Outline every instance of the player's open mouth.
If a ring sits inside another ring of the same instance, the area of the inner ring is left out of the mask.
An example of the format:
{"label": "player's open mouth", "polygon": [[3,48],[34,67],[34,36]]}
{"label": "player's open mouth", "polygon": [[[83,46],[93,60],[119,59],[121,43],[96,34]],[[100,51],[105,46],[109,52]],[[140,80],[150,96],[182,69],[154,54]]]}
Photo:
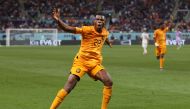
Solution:
{"label": "player's open mouth", "polygon": [[96,25],[100,28],[102,27],[102,24],[100,24]]}

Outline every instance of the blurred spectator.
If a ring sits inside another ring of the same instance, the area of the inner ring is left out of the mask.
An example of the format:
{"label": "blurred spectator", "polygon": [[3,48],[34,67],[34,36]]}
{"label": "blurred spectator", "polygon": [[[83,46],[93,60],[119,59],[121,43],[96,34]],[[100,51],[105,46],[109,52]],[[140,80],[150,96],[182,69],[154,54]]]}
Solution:
{"label": "blurred spectator", "polygon": [[[51,10],[55,7],[60,8],[62,13],[61,14],[62,18],[64,18],[65,22],[73,26],[89,25],[91,24],[95,14],[99,11],[101,11],[107,14],[111,14],[112,18],[111,18],[109,30],[112,32],[117,32],[121,31],[130,32],[140,32],[142,28],[146,28],[149,32],[153,31],[157,24],[163,20],[167,20],[173,14],[176,4],[176,0],[120,0],[118,3],[118,0],[77,0],[19,0],[4,0],[0,2],[1,6],[0,9],[0,31],[5,31],[6,28],[53,28],[57,26],[51,17]],[[190,4],[183,0],[178,3],[179,7],[175,21],[177,23],[186,31],[190,31],[190,23],[186,21],[184,17],[188,15],[188,11],[184,11],[190,9]]]}

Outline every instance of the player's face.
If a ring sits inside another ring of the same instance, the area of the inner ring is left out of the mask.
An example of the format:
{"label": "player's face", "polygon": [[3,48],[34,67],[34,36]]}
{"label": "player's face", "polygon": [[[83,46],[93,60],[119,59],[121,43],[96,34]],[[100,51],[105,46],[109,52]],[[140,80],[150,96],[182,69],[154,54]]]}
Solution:
{"label": "player's face", "polygon": [[96,15],[96,18],[94,22],[94,25],[97,30],[101,30],[104,26],[105,22],[105,17],[100,15]]}

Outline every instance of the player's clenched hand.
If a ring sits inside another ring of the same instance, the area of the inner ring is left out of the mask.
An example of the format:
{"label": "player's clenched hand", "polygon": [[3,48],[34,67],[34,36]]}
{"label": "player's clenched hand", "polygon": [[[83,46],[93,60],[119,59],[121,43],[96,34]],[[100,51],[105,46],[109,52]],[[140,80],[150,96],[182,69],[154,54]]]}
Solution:
{"label": "player's clenched hand", "polygon": [[109,46],[111,48],[112,48],[112,44],[107,37],[105,41]]}
{"label": "player's clenched hand", "polygon": [[155,43],[155,46],[158,47],[160,45],[157,43]]}
{"label": "player's clenched hand", "polygon": [[109,42],[109,47],[112,48],[112,44],[113,43]]}
{"label": "player's clenched hand", "polygon": [[52,12],[52,18],[57,21],[59,20],[60,16],[60,9],[54,8]]}

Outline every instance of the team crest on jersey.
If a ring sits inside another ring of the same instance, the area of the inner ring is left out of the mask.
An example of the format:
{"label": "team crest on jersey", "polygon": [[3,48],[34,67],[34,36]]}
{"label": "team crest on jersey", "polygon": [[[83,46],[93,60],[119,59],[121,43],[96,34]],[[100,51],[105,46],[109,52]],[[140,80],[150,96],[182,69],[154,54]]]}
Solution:
{"label": "team crest on jersey", "polygon": [[78,73],[80,73],[81,69],[79,68],[77,68],[76,71]]}

